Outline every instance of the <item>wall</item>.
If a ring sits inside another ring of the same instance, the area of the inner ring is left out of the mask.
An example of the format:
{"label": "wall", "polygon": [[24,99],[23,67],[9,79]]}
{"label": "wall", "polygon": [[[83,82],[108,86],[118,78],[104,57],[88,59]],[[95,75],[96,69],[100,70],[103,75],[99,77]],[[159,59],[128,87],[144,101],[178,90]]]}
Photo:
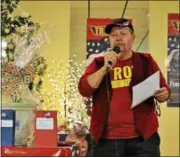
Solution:
{"label": "wall", "polygon": [[[158,63],[165,76],[167,76],[167,70],[165,66],[165,60],[167,57],[167,41],[168,23],[167,19],[168,17],[168,13],[179,13],[179,3],[177,0],[176,2],[170,1],[157,1],[155,2],[150,2],[150,13],[149,30],[150,28],[149,41],[150,51],[151,53]],[[161,105],[162,115],[159,119],[160,123],[160,130],[159,128],[161,139],[161,148],[162,156],[176,156],[180,155],[179,150],[180,150],[179,141],[179,137],[180,133],[179,128],[179,108],[175,108],[175,107],[171,108],[167,107],[166,103],[165,103]]]}

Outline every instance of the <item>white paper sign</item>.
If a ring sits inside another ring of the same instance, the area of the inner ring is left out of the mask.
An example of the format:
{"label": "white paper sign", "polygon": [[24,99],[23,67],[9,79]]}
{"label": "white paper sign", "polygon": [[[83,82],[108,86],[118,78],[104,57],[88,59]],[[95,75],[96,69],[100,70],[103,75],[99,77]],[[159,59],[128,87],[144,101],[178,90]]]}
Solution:
{"label": "white paper sign", "polygon": [[53,118],[37,118],[36,121],[36,129],[41,130],[53,130],[54,128],[53,124],[54,126],[54,122]]}
{"label": "white paper sign", "polygon": [[131,108],[133,108],[138,105],[142,102],[149,98],[149,97],[153,96],[154,92],[160,88],[160,72],[158,71],[152,75],[142,82],[133,87],[133,100]]}
{"label": "white paper sign", "polygon": [[13,127],[13,120],[2,120],[1,125],[1,127]]}

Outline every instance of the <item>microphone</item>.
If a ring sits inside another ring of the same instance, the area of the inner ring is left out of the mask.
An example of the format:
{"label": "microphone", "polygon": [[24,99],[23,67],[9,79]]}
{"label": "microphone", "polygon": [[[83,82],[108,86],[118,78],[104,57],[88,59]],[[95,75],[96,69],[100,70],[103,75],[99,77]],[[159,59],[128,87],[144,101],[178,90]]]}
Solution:
{"label": "microphone", "polygon": [[[117,55],[120,51],[120,47],[118,46],[114,46],[114,48],[112,49]],[[112,62],[110,61],[108,61],[108,63],[107,67],[110,68],[112,66]]]}
{"label": "microphone", "polygon": [[114,53],[115,51],[117,55],[120,51],[120,47],[119,46],[115,46],[113,49]]}

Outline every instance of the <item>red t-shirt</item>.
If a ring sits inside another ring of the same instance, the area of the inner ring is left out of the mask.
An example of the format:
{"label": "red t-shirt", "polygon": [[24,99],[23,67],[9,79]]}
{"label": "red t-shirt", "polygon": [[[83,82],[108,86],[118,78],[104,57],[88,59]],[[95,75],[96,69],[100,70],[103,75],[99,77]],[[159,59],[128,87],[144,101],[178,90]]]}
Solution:
{"label": "red t-shirt", "polygon": [[112,139],[121,139],[132,138],[138,136],[135,126],[133,112],[131,108],[131,100],[130,83],[132,76],[132,68],[133,70],[132,62],[132,58],[125,60],[118,60],[115,66],[111,72],[111,76],[112,94],[111,104],[110,107],[108,120],[105,138]]}

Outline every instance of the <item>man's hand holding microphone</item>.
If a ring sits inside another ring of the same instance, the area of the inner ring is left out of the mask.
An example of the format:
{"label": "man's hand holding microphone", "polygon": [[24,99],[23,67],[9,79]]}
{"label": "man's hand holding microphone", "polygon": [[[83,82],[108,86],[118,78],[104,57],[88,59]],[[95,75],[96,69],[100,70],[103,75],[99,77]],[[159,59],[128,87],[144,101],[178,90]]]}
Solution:
{"label": "man's hand holding microphone", "polygon": [[105,52],[104,59],[104,66],[102,68],[105,72],[109,72],[107,71],[112,70],[115,65],[117,61],[118,55],[117,55],[120,51],[120,50],[119,46],[115,46],[113,49],[109,49],[109,51],[107,52]]}
{"label": "man's hand holding microphone", "polygon": [[104,76],[109,70],[113,69],[113,68],[115,65],[116,64],[118,55],[117,55],[120,51],[120,50],[119,46],[115,46],[114,48],[109,50],[109,51],[104,54],[104,64],[102,68],[101,68],[97,71],[87,77],[88,82],[90,86],[94,88],[98,88],[98,87],[100,84]]}

